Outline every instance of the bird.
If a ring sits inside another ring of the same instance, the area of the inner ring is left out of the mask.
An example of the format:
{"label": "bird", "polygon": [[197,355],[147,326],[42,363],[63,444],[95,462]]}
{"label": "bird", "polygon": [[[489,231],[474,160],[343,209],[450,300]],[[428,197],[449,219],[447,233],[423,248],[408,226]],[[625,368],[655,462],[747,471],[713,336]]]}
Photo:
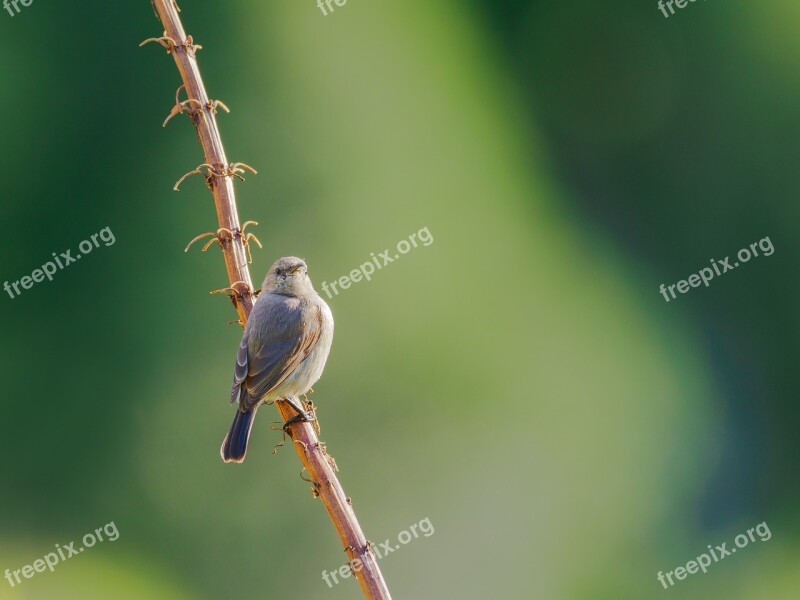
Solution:
{"label": "bird", "polygon": [[304,260],[292,256],[281,258],[274,262],[266,276],[244,331],[237,353],[230,402],[238,405],[234,420],[219,452],[224,462],[242,463],[245,458],[256,412],[262,402],[287,401],[299,414],[287,422],[285,427],[294,422],[314,420],[313,414],[306,412],[297,397],[306,394],[322,375],[333,341],[334,319],[329,306],[316,292],[308,275],[308,267]]}

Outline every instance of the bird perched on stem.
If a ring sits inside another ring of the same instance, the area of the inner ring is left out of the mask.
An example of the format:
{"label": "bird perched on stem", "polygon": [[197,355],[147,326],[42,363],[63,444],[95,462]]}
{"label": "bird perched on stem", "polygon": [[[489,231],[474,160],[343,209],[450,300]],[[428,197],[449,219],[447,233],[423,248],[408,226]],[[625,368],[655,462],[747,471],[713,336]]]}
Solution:
{"label": "bird perched on stem", "polygon": [[313,415],[305,410],[298,400],[321,376],[332,344],[334,324],[332,313],[326,303],[316,292],[309,277],[306,262],[296,257],[283,257],[273,264],[264,281],[261,293],[247,322],[237,354],[230,402],[239,404],[232,426],[222,444],[221,455],[225,462],[243,462],[245,457],[256,411],[261,404],[268,401],[286,401],[297,411],[298,415],[286,423],[313,420]]}

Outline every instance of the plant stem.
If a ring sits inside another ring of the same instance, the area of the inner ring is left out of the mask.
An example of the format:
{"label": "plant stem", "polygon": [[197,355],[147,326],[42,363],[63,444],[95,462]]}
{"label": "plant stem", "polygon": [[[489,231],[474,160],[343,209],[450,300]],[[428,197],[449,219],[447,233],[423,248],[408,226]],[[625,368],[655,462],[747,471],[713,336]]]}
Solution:
{"label": "plant stem", "polygon": [[[195,54],[196,47],[185,33],[175,0],[151,0],[165,31],[164,37],[158,40],[172,55],[181,76],[188,100],[184,103],[180,112],[186,112],[195,126],[204,154],[207,172],[207,182],[213,194],[219,225],[217,239],[222,248],[232,292],[231,297],[242,325],[246,323],[255,301],[255,297],[248,267],[246,237],[241,230],[235,198],[234,173],[236,166],[228,163],[217,125],[214,102],[210,101],[205,89]],[[391,596],[379,568],[376,555],[361,529],[352,506],[336,476],[337,467],[311,423],[299,422],[291,425],[288,431],[294,446],[313,484],[312,493],[321,499],[336,529],[367,600],[391,600]],[[294,410],[286,402],[275,402],[284,422],[295,416]]]}

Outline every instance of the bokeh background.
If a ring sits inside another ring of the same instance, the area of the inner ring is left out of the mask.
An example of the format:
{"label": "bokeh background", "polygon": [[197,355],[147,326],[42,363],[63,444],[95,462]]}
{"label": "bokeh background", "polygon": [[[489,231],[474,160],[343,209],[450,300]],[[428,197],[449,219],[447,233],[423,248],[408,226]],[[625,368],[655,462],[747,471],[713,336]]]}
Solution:
{"label": "bokeh background", "polygon": [[[260,169],[238,188],[241,217],[260,221],[251,273],[259,282],[275,257],[305,256],[318,289],[425,226],[435,239],[330,300],[338,327],[333,352],[315,394],[323,435],[370,540],[381,541],[428,517],[436,534],[413,541],[380,562],[395,598],[643,599],[666,593],[655,577],[765,521],[773,535],[668,590],[671,598],[790,599],[800,589],[800,410],[798,403],[798,157],[800,153],[800,5],[789,0],[696,2],[666,20],[654,2],[531,1],[349,2],[325,17],[313,2],[181,1],[186,28],[204,48],[198,55],[209,92],[233,109],[219,119],[228,156]],[[156,45],[138,49],[138,41],[162,32],[148,2],[36,2],[14,17],[0,11],[0,160],[4,166],[0,279],[14,281],[107,226],[117,240],[14,299],[2,294],[0,449],[0,571],[15,570],[113,520],[121,535],[13,588],[0,578],[0,597],[25,600],[294,598],[331,600],[361,597],[352,578],[330,589],[320,577],[346,560],[323,509],[299,476],[300,462],[268,427],[275,411],[261,410],[245,465],[223,465],[217,451],[233,415],[226,401],[239,332],[230,303],[207,292],[227,284],[219,250],[182,252],[194,235],[216,228],[213,203],[200,178],[189,179],[176,195],[171,184],[203,159],[187,118],[162,126],[180,80],[172,60]],[[666,304],[657,286],[674,282],[769,235],[776,250]]]}

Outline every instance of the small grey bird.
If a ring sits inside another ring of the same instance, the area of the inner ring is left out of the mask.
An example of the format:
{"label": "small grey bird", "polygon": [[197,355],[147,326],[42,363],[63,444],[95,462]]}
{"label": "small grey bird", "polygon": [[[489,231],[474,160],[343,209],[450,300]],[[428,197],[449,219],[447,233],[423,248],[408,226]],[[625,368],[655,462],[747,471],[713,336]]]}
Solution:
{"label": "small grey bird", "polygon": [[262,402],[282,400],[288,401],[299,414],[290,421],[314,419],[299,403],[298,397],[306,393],[321,376],[332,344],[334,323],[330,308],[316,292],[309,277],[306,262],[296,257],[284,257],[274,262],[263,283],[262,289],[245,328],[237,354],[230,403],[238,403],[238,409],[232,425],[221,447],[221,456],[225,462],[244,462],[255,413]]}

